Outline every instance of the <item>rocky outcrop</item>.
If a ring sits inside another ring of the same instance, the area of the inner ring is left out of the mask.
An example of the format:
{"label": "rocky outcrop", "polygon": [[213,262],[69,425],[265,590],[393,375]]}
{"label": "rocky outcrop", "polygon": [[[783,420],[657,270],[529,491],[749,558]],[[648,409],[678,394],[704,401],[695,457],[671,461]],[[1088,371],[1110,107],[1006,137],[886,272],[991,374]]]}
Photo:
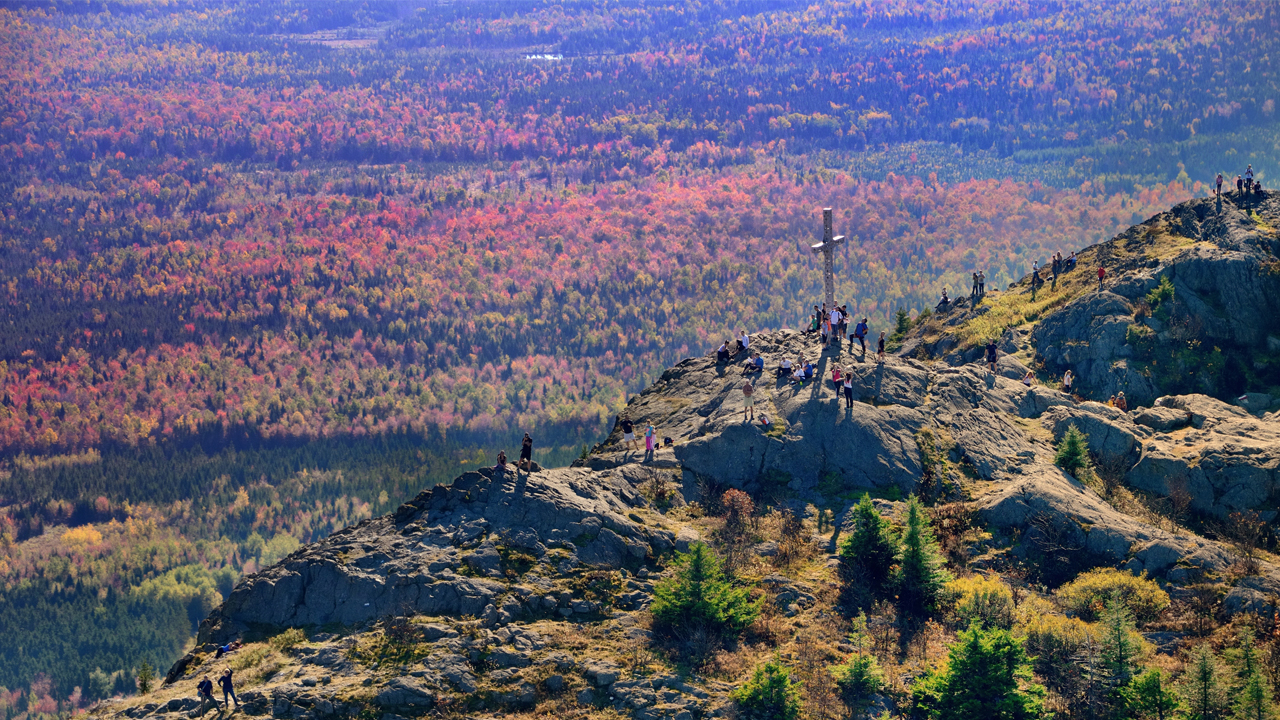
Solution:
{"label": "rocky outcrop", "polygon": [[439,616],[498,616],[506,618],[558,608],[558,600],[548,609],[538,588],[507,582],[515,574],[503,554],[520,551],[523,561],[570,568],[580,565],[613,568],[635,566],[674,547],[673,532],[641,524],[632,509],[648,504],[629,482],[609,474],[571,468],[530,473],[487,469],[462,475],[450,486],[436,486],[403,506],[393,515],[366,521],[299,550],[280,563],[244,580],[200,627],[200,642],[223,642],[255,629],[357,624],[403,612]]}

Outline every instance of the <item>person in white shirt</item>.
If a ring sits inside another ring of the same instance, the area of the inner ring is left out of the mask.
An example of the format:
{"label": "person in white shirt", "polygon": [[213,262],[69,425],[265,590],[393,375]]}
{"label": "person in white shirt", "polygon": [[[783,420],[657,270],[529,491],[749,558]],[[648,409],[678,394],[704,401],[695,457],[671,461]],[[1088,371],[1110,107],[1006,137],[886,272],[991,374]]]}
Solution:
{"label": "person in white shirt", "polygon": [[742,329],[741,336],[737,342],[737,352],[745,352],[749,347],[749,337],[746,331]]}

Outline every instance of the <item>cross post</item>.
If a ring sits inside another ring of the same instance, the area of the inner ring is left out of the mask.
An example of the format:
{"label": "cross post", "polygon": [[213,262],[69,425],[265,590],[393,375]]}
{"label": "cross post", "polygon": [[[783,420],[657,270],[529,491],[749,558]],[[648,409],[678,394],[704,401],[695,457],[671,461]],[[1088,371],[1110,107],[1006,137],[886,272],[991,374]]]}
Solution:
{"label": "cross post", "polygon": [[833,236],[832,215],[832,208],[823,208],[824,233],[822,242],[811,245],[811,250],[816,254],[820,252],[824,255],[824,286],[826,307],[835,308],[833,254],[836,247],[845,242],[845,235]]}

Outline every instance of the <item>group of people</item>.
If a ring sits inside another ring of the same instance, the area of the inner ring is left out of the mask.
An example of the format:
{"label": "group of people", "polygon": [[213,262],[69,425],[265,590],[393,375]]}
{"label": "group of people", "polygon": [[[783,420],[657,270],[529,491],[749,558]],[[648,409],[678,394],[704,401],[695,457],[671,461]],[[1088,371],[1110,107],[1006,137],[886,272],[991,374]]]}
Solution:
{"label": "group of people", "polygon": [[[1260,192],[1262,188],[1260,183],[1255,180],[1254,172],[1250,163],[1247,167],[1243,176],[1239,175],[1235,176],[1236,192],[1242,194],[1256,192]],[[1216,177],[1216,193],[1219,198],[1222,194],[1222,187],[1224,183],[1224,173],[1219,172]]]}
{"label": "group of people", "polygon": [[748,352],[750,345],[750,338],[746,330],[742,330],[736,341],[736,345],[731,349],[730,340],[725,339],[721,346],[717,349],[717,362],[729,362],[736,354]]}
{"label": "group of people", "polygon": [[[623,440],[628,450],[634,450],[636,445],[635,424],[628,416],[622,416],[618,422],[623,433]],[[644,430],[646,456],[651,456],[656,450],[657,442],[656,427],[650,422]],[[671,445],[670,441],[666,438],[666,444]]]}
{"label": "group of people", "polygon": [[[527,472],[533,469],[532,452],[533,441],[531,435],[526,432],[523,437],[519,459],[516,467]],[[494,467],[494,470],[505,471],[509,459],[504,450],[500,450],[497,457],[497,462]]]}
{"label": "group of people", "polygon": [[[201,703],[199,711],[202,715],[210,705],[218,708],[219,704],[213,694],[215,685],[206,674],[196,686]],[[218,679],[218,685],[222,689],[224,697],[222,704],[223,709],[228,707],[233,700],[238,709],[239,703],[234,691],[233,671],[228,667]]]}
{"label": "group of people", "polygon": [[[838,348],[848,330],[850,316],[846,304],[828,309],[825,301],[822,306],[814,305],[807,332],[819,334],[821,343],[825,347],[829,347],[833,342]],[[856,340],[864,357],[867,352],[866,338],[870,332],[869,318],[865,317],[856,323],[852,332],[848,334],[851,353]],[[878,358],[883,362],[884,354],[885,332],[881,332],[878,349]]]}

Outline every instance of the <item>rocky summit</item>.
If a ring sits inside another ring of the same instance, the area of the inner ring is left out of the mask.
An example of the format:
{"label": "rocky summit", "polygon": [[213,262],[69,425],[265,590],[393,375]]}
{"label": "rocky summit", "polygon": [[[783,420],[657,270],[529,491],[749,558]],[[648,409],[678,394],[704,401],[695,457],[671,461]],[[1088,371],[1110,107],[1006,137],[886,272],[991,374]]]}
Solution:
{"label": "rocky summit", "polygon": [[[849,658],[847,592],[837,550],[864,492],[897,524],[909,494],[926,500],[954,573],[1002,578],[1055,614],[1052,587],[1091,567],[1117,568],[1156,580],[1177,604],[1212,587],[1222,617],[1264,610],[1280,593],[1280,569],[1225,529],[1234,517],[1274,520],[1280,472],[1280,410],[1277,406],[1280,274],[1277,201],[1255,197],[1251,204],[1202,200],[1184,204],[1079,255],[1078,266],[1033,289],[1031,279],[905,323],[884,361],[842,344],[823,348],[816,335],[780,329],[751,336],[750,348],[765,360],[762,374],[708,354],[673,366],[620,413],[640,430],[652,423],[662,446],[652,453],[625,443],[620,425],[573,467],[557,469],[484,468],[423,492],[389,515],[346,528],[243,580],[200,627],[198,645],[169,671],[164,686],[148,695],[102,706],[99,713],[134,718],[197,715],[194,685],[201,676],[235,669],[244,714],[282,718],[544,715],[690,719],[736,713],[730,693],[762,661],[779,656],[812,692],[827,665]],[[733,580],[764,604],[752,628],[731,640],[657,633],[650,610],[656,587],[676,573],[673,557],[704,541],[730,562]],[[905,641],[894,657],[902,676],[847,708],[856,717],[874,717],[907,701],[910,681],[938,657]],[[725,531],[729,490],[740,490],[755,509],[745,548]],[[1072,427],[1086,436],[1092,471],[1071,475],[1054,461]],[[784,361],[814,363],[814,379],[799,383],[776,371]],[[906,637],[890,614],[873,617],[871,636]],[[1187,633],[1176,629],[1147,633],[1162,653]],[[852,406],[830,378],[837,368],[852,381]],[[994,340],[1000,351],[994,371],[985,363],[984,346]],[[1070,368],[1078,378],[1072,393],[1063,391],[1060,375]],[[750,417],[742,387],[749,380],[755,387]],[[217,647],[237,640],[245,644],[218,658]],[[1128,408],[1107,402],[1123,392]],[[1097,266],[1109,271],[1098,289]]]}

